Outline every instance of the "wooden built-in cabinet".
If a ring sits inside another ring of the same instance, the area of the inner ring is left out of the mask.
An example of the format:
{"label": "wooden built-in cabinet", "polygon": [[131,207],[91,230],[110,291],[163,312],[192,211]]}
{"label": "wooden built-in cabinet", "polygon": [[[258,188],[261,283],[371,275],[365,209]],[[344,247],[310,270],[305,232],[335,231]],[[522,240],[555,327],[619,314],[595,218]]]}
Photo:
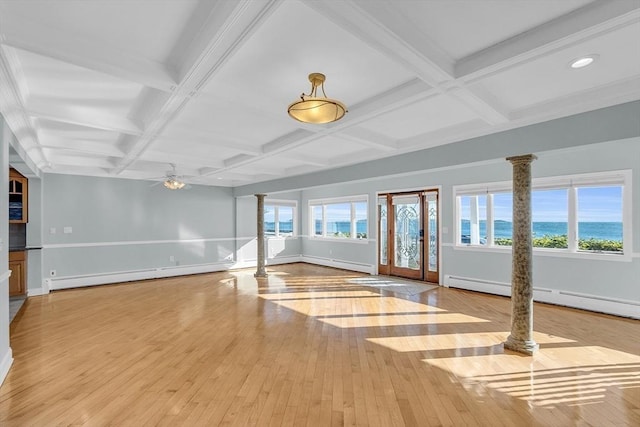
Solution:
{"label": "wooden built-in cabinet", "polygon": [[26,273],[26,251],[11,251],[9,254],[9,270],[11,270],[11,275],[9,279],[9,296],[25,295]]}
{"label": "wooden built-in cabinet", "polygon": [[28,223],[28,179],[14,169],[10,169],[9,180],[9,223]]}

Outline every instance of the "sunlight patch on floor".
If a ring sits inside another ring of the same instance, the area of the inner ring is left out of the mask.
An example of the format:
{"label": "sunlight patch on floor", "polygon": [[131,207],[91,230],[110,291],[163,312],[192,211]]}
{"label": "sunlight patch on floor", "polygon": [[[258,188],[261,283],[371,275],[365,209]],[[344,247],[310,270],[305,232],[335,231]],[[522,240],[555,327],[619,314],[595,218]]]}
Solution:
{"label": "sunlight patch on floor", "polygon": [[280,300],[284,301],[289,300],[301,300],[313,298],[333,298],[335,299],[349,297],[349,298],[364,297],[378,297],[378,294],[368,291],[361,290],[345,291],[336,292],[331,290],[325,291],[299,292],[277,292],[260,294],[261,298],[272,301],[276,301]]}
{"label": "sunlight patch on floor", "polygon": [[[312,317],[322,318],[326,316],[333,316],[354,317],[383,314],[387,315],[411,313],[416,314],[440,312],[445,310],[436,307],[392,297],[382,297],[378,294],[372,292],[368,295],[352,296],[346,296],[341,292],[337,295],[318,298],[318,294],[313,292],[299,294],[299,298],[289,298],[289,294],[275,294],[276,298],[272,299],[274,294],[260,294],[259,297],[281,306]],[[362,299],[367,300],[365,305]]]}
{"label": "sunlight patch on floor", "polygon": [[[500,343],[500,337],[493,333],[457,333],[453,334],[420,335],[416,336],[400,336],[377,338],[368,338],[367,341],[386,347],[397,352],[410,352],[419,351],[424,352],[447,349],[454,351],[461,347],[467,347],[471,346],[484,347],[493,346]],[[453,313],[454,316],[466,316]],[[485,320],[479,319],[476,321],[485,322]],[[440,317],[445,315],[437,315]]]}
{"label": "sunlight patch on floor", "polygon": [[[595,403],[605,398],[609,393],[631,401],[640,399],[640,356],[598,346],[579,346],[575,341],[558,337],[537,333],[534,338],[542,347],[532,358],[513,353],[470,355],[463,357],[453,357],[422,359],[426,363],[448,371],[455,375],[467,391],[482,394],[498,392],[527,401],[531,406],[551,408],[557,405],[581,405]],[[552,369],[545,369],[545,366],[556,366]],[[543,348],[545,344],[551,344],[548,349]]]}
{"label": "sunlight patch on floor", "polygon": [[[379,327],[406,325],[431,325],[461,323],[470,323],[489,322],[486,320],[457,313],[445,313],[434,311],[433,313],[417,314],[398,314],[382,313],[378,316],[359,317],[347,316],[337,318],[319,319],[324,322],[340,328]],[[378,344],[385,345],[387,338],[376,338]],[[409,337],[392,337],[403,339]]]}

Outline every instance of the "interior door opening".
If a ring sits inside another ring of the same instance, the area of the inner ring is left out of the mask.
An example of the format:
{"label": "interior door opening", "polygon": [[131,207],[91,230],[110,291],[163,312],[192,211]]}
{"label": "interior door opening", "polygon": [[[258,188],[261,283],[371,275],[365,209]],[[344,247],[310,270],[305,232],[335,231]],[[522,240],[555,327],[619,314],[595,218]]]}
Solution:
{"label": "interior door opening", "polygon": [[437,188],[428,190],[397,193],[387,193],[378,195],[378,274],[389,275],[431,282],[439,284],[439,193]]}

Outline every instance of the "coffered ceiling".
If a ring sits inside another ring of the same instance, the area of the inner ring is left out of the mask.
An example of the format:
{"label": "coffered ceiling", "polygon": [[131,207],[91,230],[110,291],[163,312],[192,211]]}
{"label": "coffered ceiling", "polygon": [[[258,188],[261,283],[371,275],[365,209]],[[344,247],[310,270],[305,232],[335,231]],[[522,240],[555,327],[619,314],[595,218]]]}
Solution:
{"label": "coffered ceiling", "polygon": [[[640,0],[454,0],[352,0],[330,1],[304,0],[0,0],[0,110],[16,137],[15,151],[37,173],[58,173],[140,179],[160,179],[173,163],[188,183],[236,186],[342,166],[417,150],[625,102],[640,99]],[[313,71],[326,74],[326,94],[345,103],[349,111],[341,121],[324,125],[306,125],[288,117],[287,106],[311,87],[306,76]],[[569,61],[590,54],[598,55],[590,67],[571,69]]]}

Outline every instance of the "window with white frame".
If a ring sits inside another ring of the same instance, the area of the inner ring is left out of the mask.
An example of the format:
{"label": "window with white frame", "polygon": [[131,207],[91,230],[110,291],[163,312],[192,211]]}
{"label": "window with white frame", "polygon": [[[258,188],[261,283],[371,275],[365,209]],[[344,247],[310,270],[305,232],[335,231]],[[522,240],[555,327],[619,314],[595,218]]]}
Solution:
{"label": "window with white frame", "polygon": [[295,235],[296,214],[297,202],[293,201],[282,201],[268,200],[265,201],[264,212],[264,228],[266,236],[272,236],[283,237]]}
{"label": "window with white frame", "polygon": [[[532,181],[531,205],[532,209],[532,242],[534,247],[572,253],[591,253],[624,254],[631,243],[631,195],[630,191],[631,171],[608,172],[536,179]],[[456,206],[456,246],[487,247],[512,246],[512,205],[513,201],[510,182],[484,184],[454,187]]]}
{"label": "window with white frame", "polygon": [[366,195],[331,199],[313,200],[309,200],[310,224],[310,236],[315,237],[346,239],[366,239],[368,234],[368,198]]}

